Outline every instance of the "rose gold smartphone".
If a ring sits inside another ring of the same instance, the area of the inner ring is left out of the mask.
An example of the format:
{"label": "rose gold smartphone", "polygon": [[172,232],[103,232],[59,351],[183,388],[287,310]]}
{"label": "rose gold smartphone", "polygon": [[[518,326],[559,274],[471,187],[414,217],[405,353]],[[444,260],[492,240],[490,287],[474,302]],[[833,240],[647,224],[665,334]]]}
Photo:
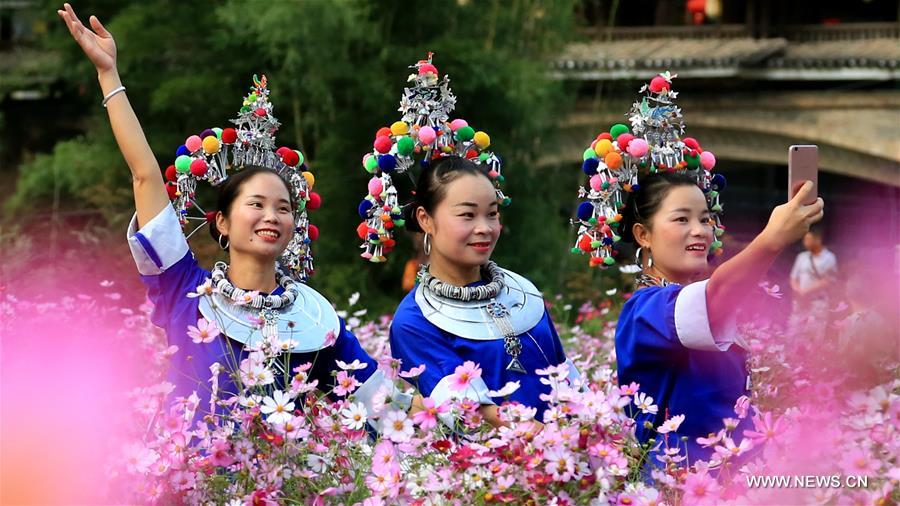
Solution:
{"label": "rose gold smartphone", "polygon": [[815,203],[817,199],[818,189],[817,181],[818,169],[818,147],[815,145],[791,145],[789,149],[788,161],[789,177],[788,195],[789,199],[793,198],[805,181],[812,181],[813,185],[813,190],[808,199],[802,204],[807,205]]}

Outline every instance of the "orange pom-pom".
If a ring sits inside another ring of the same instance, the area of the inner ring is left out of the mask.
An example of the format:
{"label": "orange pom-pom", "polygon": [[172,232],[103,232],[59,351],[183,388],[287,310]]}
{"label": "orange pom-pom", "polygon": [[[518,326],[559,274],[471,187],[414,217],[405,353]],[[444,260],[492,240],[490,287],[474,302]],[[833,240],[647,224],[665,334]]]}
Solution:
{"label": "orange pom-pom", "polygon": [[589,252],[593,250],[591,244],[593,239],[589,235],[585,234],[586,235],[582,235],[578,242],[578,248],[585,252]]}
{"label": "orange pom-pom", "polygon": [[610,169],[615,170],[621,168],[622,164],[622,157],[618,152],[614,151],[610,151],[605,155],[604,160],[606,164]]}
{"label": "orange pom-pom", "polygon": [[368,227],[367,223],[364,221],[359,224],[359,225],[356,230],[357,230],[357,234],[358,236],[361,240],[365,240],[367,236],[368,232]]}

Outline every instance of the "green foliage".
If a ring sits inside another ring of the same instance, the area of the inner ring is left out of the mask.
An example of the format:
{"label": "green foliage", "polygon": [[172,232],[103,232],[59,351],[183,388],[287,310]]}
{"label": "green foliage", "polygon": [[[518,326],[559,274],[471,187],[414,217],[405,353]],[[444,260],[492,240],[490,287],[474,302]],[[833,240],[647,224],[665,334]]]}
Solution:
{"label": "green foliage", "polygon": [[[119,69],[128,94],[162,167],[172,163],[175,148],[189,135],[212,126],[223,126],[235,113],[254,73],[268,75],[276,114],[282,122],[279,142],[301,148],[317,178],[315,190],[323,196],[324,206],[310,215],[322,232],[314,248],[318,271],[311,284],[338,302],[356,290],[362,293],[371,311],[390,311],[399,299],[403,263],[413,254],[409,239],[400,234],[399,246],[387,264],[370,265],[358,257],[355,208],[365,191],[366,174],[359,161],[370,148],[374,131],[398,119],[397,105],[411,64],[433,51],[437,68],[448,75],[458,100],[457,114],[491,135],[494,149],[505,159],[506,188],[515,202],[502,214],[506,230],[497,250],[497,261],[530,277],[547,293],[562,290],[569,275],[585,267],[567,254],[570,231],[567,210],[559,204],[571,200],[577,174],[571,167],[541,167],[536,164],[542,150],[554,145],[561,111],[569,110],[571,93],[547,76],[546,58],[559,49],[573,30],[573,0],[421,1],[414,6],[396,1],[343,0],[184,2],[149,0],[139,3],[81,2],[76,7],[83,21],[96,12],[116,39],[119,52]],[[92,69],[55,16],[54,3],[45,48],[70,64],[59,67],[57,76],[68,89],[85,88],[86,137],[61,141],[53,151],[24,165],[16,193],[7,204],[8,211],[20,210],[56,187],[61,198],[106,211],[119,224],[132,210],[127,170],[111,138]]]}

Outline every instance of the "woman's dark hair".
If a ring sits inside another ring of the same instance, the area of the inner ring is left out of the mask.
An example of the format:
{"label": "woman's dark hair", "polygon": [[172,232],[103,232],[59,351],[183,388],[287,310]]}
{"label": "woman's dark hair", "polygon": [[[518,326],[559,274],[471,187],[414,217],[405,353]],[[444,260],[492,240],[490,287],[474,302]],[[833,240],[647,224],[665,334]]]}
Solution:
{"label": "woman's dark hair", "polygon": [[685,174],[663,172],[650,174],[639,179],[636,191],[629,193],[623,213],[622,227],[620,234],[622,241],[630,243],[636,242],[632,230],[634,224],[640,223],[648,227],[650,222],[659,209],[660,205],[672,189],[681,186],[697,186],[696,180]]}
{"label": "woman's dark hair", "polygon": [[457,156],[446,156],[433,161],[421,171],[417,180],[414,200],[404,208],[405,227],[412,232],[424,232],[420,226],[415,211],[421,206],[429,214],[433,213],[435,207],[445,198],[448,184],[465,175],[480,175],[491,181],[486,169],[465,158]]}
{"label": "woman's dark hair", "polygon": [[[283,177],[273,170],[265,167],[257,166],[246,166],[246,167],[229,175],[224,184],[219,187],[218,200],[216,209],[222,212],[227,218],[230,214],[231,208],[234,201],[239,194],[244,184],[258,174],[272,174],[278,177],[286,187],[291,205],[291,210],[296,209],[296,204],[295,199],[289,183]],[[209,229],[211,237],[222,246],[222,238],[227,239],[227,236],[220,234],[216,226],[215,221],[209,222]],[[227,247],[223,250],[228,251]]]}

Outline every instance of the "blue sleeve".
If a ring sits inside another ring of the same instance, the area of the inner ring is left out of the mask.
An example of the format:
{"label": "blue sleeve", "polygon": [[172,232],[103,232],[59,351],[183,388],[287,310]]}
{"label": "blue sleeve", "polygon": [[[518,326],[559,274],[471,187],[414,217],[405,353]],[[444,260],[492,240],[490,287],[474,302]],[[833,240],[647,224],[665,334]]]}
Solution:
{"label": "blue sleeve", "polygon": [[[356,360],[367,365],[367,368],[349,371],[360,383],[365,383],[377,369],[377,362],[363,349],[358,340],[346,327],[344,320],[340,319],[341,331],[335,343],[330,347],[320,350],[310,375],[314,379],[319,380],[319,389],[323,391],[331,390],[334,385],[334,378],[331,374],[340,370],[335,361],[340,360],[348,364]],[[333,400],[339,400],[335,396]]]}
{"label": "blue sleeve", "polygon": [[551,317],[550,317],[549,313],[545,308],[545,313],[543,318],[546,322],[553,342],[556,359],[558,364],[565,362],[567,358],[560,338]]}
{"label": "blue sleeve", "polygon": [[625,305],[620,316],[616,342],[617,355],[645,361],[662,361],[671,360],[673,353],[680,353],[685,349],[679,340],[675,324],[675,304],[682,287],[674,284],[663,287],[649,287],[638,290]]}
{"label": "blue sleeve", "polygon": [[187,294],[191,292],[207,278],[209,273],[200,267],[189,248],[176,214],[172,206],[167,205],[161,212],[138,230],[137,225],[136,214],[132,219],[128,229],[127,240],[143,283],[148,287],[148,299],[155,305],[151,318],[154,324],[165,328],[182,311],[196,311],[197,303],[196,299],[188,299]]}
{"label": "blue sleeve", "polygon": [[412,380],[424,396],[429,397],[441,379],[454,373],[456,368],[464,363],[453,349],[450,336],[446,335],[429,322],[420,314],[416,315],[412,310],[404,311],[399,310],[390,328],[390,344],[393,357],[400,359],[402,371],[407,371],[420,365],[425,365],[425,369],[419,377]]}

